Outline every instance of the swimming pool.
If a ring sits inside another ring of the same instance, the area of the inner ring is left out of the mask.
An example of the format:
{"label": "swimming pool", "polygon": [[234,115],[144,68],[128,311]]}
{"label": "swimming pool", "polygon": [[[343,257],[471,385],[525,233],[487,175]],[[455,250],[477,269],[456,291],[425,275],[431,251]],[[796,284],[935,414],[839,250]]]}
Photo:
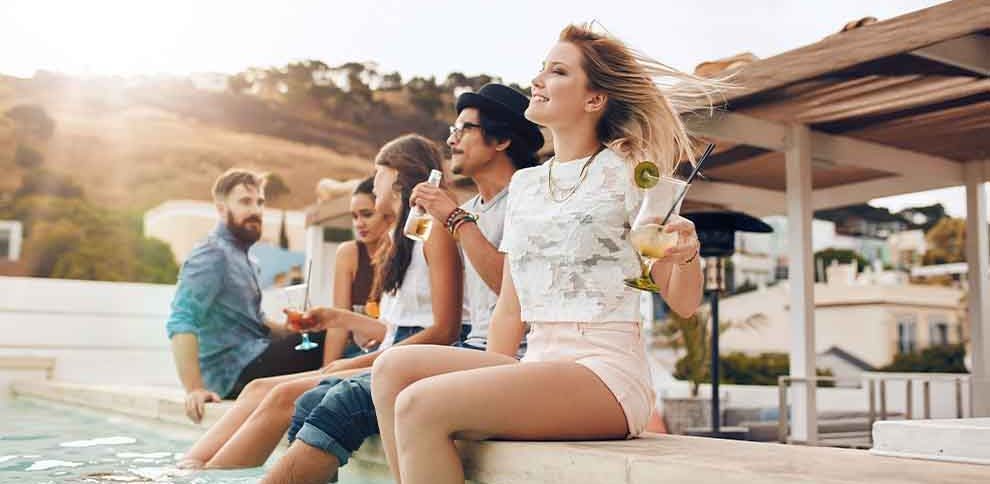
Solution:
{"label": "swimming pool", "polygon": [[[231,471],[181,471],[175,468],[176,458],[193,443],[189,434],[183,435],[151,428],[134,419],[40,404],[29,401],[0,399],[0,483],[82,483],[149,482],[182,484],[243,483],[256,483],[265,472],[262,468]],[[388,481],[360,479],[350,476],[345,467],[339,481],[344,484],[383,484]]]}

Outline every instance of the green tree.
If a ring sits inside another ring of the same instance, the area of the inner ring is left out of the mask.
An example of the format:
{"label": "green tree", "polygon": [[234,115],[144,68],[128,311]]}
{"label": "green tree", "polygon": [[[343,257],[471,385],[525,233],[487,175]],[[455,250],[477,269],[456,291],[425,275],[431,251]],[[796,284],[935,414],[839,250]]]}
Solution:
{"label": "green tree", "polygon": [[[676,362],[674,376],[690,382],[692,396],[697,396],[699,385],[710,378],[709,371],[711,356],[711,336],[710,313],[708,309],[700,309],[690,317],[684,318],[672,312],[665,322],[654,329],[655,342],[654,346],[672,349],[686,353]],[[765,323],[767,317],[761,313],[751,315],[742,321],[719,321],[719,335],[730,329],[743,327],[754,328]]]}
{"label": "green tree", "polygon": [[239,73],[227,78],[227,87],[229,91],[235,94],[241,94],[248,90],[252,87],[252,84],[245,73]]}
{"label": "green tree", "polygon": [[468,78],[463,73],[457,72],[449,73],[443,84],[446,89],[453,92],[453,89],[464,86],[469,86]]}
{"label": "green tree", "polygon": [[381,90],[389,91],[401,89],[403,83],[401,74],[396,71],[384,75],[380,87]]}
{"label": "green tree", "polygon": [[63,219],[55,221],[43,221],[32,227],[31,235],[26,244],[26,258],[31,261],[33,275],[39,277],[55,277],[56,269],[63,255],[71,252],[81,245],[84,235],[84,230],[76,223],[67,219]]}
{"label": "green tree", "polygon": [[961,344],[951,344],[932,346],[924,349],[919,352],[901,353],[895,355],[891,363],[878,370],[886,372],[905,372],[909,373],[920,372],[967,373],[964,362],[965,354],[965,346]]}
{"label": "green tree", "polygon": [[140,215],[97,207],[83,199],[33,195],[19,199],[2,210],[3,216],[21,220],[25,225],[25,256],[33,276],[93,280],[174,283],[178,272],[174,257],[169,247],[164,242],[143,237]]}
{"label": "green tree", "polygon": [[822,260],[823,266],[827,268],[831,265],[832,261],[836,261],[842,264],[849,264],[856,261],[859,273],[870,264],[866,259],[858,253],[852,250],[846,249],[841,249],[829,248],[816,252],[814,256],[817,267],[818,260]]}
{"label": "green tree", "polygon": [[[789,357],[787,353],[769,352],[751,356],[737,351],[720,357],[719,361],[720,367],[720,382],[729,384],[750,385],[767,385],[774,386],[778,384],[778,377],[789,375]],[[816,369],[816,376],[832,376],[832,372],[827,369]],[[833,386],[832,382],[821,382],[818,386],[826,387]],[[706,375],[706,382],[710,382],[710,375]]]}
{"label": "green tree", "polygon": [[923,257],[923,263],[927,265],[965,262],[965,243],[966,237],[965,220],[956,218],[946,217],[940,220],[925,235],[928,248]]}
{"label": "green tree", "polygon": [[42,168],[37,168],[30,171],[24,176],[21,186],[15,193],[15,197],[21,198],[36,195],[44,195],[62,198],[81,198],[83,195],[83,188],[69,176],[56,174]]}
{"label": "green tree", "polygon": [[176,282],[179,268],[175,261],[175,257],[169,245],[162,241],[154,238],[142,237],[137,248],[138,264],[136,271],[136,280],[149,283],[172,284]]}
{"label": "green tree", "polygon": [[54,133],[56,124],[54,119],[49,116],[42,106],[34,104],[27,104],[13,107],[6,112],[6,117],[14,121],[19,130],[36,140],[45,141],[49,140]]}
{"label": "green tree", "polygon": [[444,104],[441,87],[437,86],[435,78],[431,76],[430,78],[415,77],[405,84],[410,96],[410,102],[416,107],[433,117]]}
{"label": "green tree", "polygon": [[24,143],[18,143],[15,154],[15,164],[24,168],[32,169],[40,167],[43,162],[43,155],[36,149]]}

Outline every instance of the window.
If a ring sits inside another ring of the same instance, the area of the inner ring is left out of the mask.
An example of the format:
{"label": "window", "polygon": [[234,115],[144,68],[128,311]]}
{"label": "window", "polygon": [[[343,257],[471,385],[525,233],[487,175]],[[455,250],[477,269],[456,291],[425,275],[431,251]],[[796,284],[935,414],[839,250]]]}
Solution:
{"label": "window", "polygon": [[915,351],[916,347],[916,328],[917,324],[915,315],[902,315],[897,317],[897,323],[898,341],[897,339],[898,351],[901,353],[909,353]]}
{"label": "window", "polygon": [[931,315],[928,319],[930,346],[936,346],[949,344],[949,326],[944,315]]}
{"label": "window", "polygon": [[16,261],[20,258],[22,232],[21,223],[18,221],[8,221],[0,220],[0,260],[5,259]]}
{"label": "window", "polygon": [[11,231],[8,229],[0,228],[0,258],[4,258],[11,259]]}

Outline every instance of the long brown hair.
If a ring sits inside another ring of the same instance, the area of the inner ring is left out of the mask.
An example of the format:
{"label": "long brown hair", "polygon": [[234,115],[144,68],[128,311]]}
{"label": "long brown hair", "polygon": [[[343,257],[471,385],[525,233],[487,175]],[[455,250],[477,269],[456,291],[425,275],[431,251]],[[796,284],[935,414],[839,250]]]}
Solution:
{"label": "long brown hair", "polygon": [[607,94],[607,105],[596,129],[599,141],[614,150],[630,162],[649,160],[657,163],[663,173],[671,173],[676,163],[685,159],[694,162],[694,150],[691,138],[679,114],[691,111],[713,110],[715,95],[731,86],[723,80],[707,79],[682,72],[667,66],[629,47],[612,35],[593,31],[591,24],[566,26],[560,33],[559,40],[576,46],[582,53],[582,67],[587,76],[590,89]]}
{"label": "long brown hair", "polygon": [[377,301],[383,292],[393,293],[400,288],[410,263],[415,242],[403,235],[403,227],[410,210],[410,199],[413,188],[418,184],[427,180],[432,169],[442,170],[443,153],[437,144],[419,134],[408,134],[399,137],[385,144],[380,150],[375,159],[375,164],[392,168],[397,171],[396,181],[391,189],[400,197],[400,212],[397,216],[390,243],[383,244],[376,257],[375,269],[376,273],[371,296]]}

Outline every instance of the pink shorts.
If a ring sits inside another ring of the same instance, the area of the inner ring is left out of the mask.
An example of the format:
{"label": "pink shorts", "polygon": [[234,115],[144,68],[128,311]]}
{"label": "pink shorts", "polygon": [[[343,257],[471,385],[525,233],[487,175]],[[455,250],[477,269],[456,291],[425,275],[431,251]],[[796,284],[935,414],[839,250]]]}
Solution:
{"label": "pink shorts", "polygon": [[644,431],[654,405],[655,396],[652,387],[652,379],[641,335],[640,324],[635,322],[599,323],[587,323],[533,322],[527,338],[527,351],[521,362],[562,361],[575,362],[590,369],[607,387],[616,398],[624,412],[628,426],[628,438],[636,437]]}

